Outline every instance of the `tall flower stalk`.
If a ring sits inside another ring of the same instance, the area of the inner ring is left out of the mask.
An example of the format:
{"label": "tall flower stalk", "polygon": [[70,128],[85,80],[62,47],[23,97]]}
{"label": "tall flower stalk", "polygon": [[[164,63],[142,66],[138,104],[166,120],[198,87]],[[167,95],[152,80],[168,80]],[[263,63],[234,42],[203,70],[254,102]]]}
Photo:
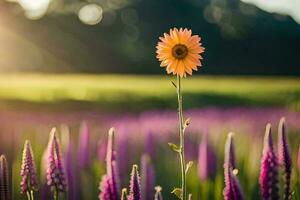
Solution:
{"label": "tall flower stalk", "polygon": [[183,199],[186,199],[186,164],[185,160],[184,143],[184,132],[185,134],[184,122],[182,101],[181,84],[181,78],[178,74],[177,77],[177,92],[178,106],[179,124],[179,131],[180,141],[179,152],[181,167],[181,187]]}
{"label": "tall flower stalk", "polygon": [[3,155],[1,155],[0,158],[0,199],[3,200],[11,200],[10,185],[9,174],[7,161],[5,156]]}
{"label": "tall flower stalk", "polygon": [[48,186],[50,186],[53,191],[53,198],[54,200],[58,200],[59,198],[59,193],[62,192],[66,192],[67,185],[62,158],[60,146],[58,139],[56,136],[56,128],[53,128],[50,133],[50,143],[48,155],[47,166],[47,182]]}
{"label": "tall flower stalk", "polygon": [[233,133],[229,133],[227,139],[225,146],[225,154],[224,169],[224,173],[225,187],[223,192],[224,198],[226,200],[243,200],[244,198],[243,192],[236,175],[237,175],[238,170],[234,168],[236,167],[235,160],[235,155],[233,139]]}
{"label": "tall flower stalk", "polygon": [[278,162],[280,166],[281,166],[283,170],[284,184],[284,200],[289,200],[292,198],[291,189],[291,181],[292,165],[292,161],[289,146],[286,134],[285,123],[285,118],[281,118],[278,129]]}
{"label": "tall flower stalk", "polygon": [[143,200],[153,200],[153,194],[155,183],[155,178],[154,169],[152,165],[150,156],[148,154],[144,154],[141,159],[141,180],[142,196]]}
{"label": "tall flower stalk", "polygon": [[116,129],[112,128],[109,130],[108,137],[107,149],[106,160],[106,174],[103,176],[99,187],[100,191],[99,196],[98,195],[99,200],[116,200],[120,199],[119,183],[119,179],[118,168],[116,157],[116,152],[114,149],[114,138],[115,130]]}
{"label": "tall flower stalk", "polygon": [[30,200],[34,200],[34,190],[36,190],[38,188],[37,183],[36,168],[34,160],[34,157],[30,141],[26,140],[24,146],[22,162],[21,169],[21,174],[20,172],[21,178],[21,193],[27,195],[27,199]]}
{"label": "tall flower stalk", "polygon": [[271,125],[269,124],[266,126],[266,130],[264,139],[263,156],[262,154],[261,167],[259,180],[261,189],[262,200],[279,200],[279,192],[278,183],[279,185],[278,176],[278,161],[273,148],[273,142],[271,134]]}
{"label": "tall flower stalk", "polygon": [[140,177],[138,171],[138,167],[137,165],[133,165],[131,174],[130,185],[130,192],[128,198],[128,200],[141,200],[141,188]]}
{"label": "tall flower stalk", "polygon": [[187,76],[187,74],[192,75],[193,71],[198,69],[198,66],[202,66],[201,61],[202,57],[200,54],[204,52],[204,48],[200,42],[201,38],[197,35],[192,35],[192,31],[185,28],[185,29],[180,28],[180,29],[175,28],[170,30],[170,34],[165,33],[164,37],[160,37],[160,40],[157,45],[157,51],[156,51],[158,60],[161,62],[160,66],[165,67],[168,74],[172,74],[177,76],[177,84],[175,85],[177,89],[178,112],[179,122],[179,136],[180,140],[179,147],[174,144],[169,144],[173,150],[179,153],[181,169],[181,188],[175,188],[172,193],[173,193],[180,199],[187,200],[186,183],[186,174],[188,169],[190,165],[186,166],[185,155],[184,140],[185,130],[189,122],[188,120],[184,124],[183,109],[183,103],[181,87],[182,78]]}

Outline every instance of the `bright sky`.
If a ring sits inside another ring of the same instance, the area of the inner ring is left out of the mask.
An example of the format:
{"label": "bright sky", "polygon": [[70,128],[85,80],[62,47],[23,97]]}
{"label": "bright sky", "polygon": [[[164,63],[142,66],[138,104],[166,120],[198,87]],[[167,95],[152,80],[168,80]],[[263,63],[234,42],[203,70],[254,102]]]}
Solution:
{"label": "bright sky", "polygon": [[259,8],[268,12],[273,13],[277,13],[291,16],[299,25],[300,23],[300,0],[240,0],[243,2],[256,5]]}

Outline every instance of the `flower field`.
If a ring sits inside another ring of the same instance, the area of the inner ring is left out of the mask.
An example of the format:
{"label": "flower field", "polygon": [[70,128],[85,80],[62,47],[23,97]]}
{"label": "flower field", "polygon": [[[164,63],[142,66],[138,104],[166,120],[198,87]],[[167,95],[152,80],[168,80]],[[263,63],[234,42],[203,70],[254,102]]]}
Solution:
{"label": "flower field", "polygon": [[[59,193],[59,199],[97,199],[100,192],[99,186],[104,187],[100,183],[107,169],[108,132],[111,127],[115,127],[113,147],[116,152],[115,160],[118,165],[119,187],[119,196],[123,187],[130,191],[130,176],[132,167],[135,163],[140,176],[142,196],[145,200],[154,198],[155,193],[154,186],[160,192],[164,199],[174,199],[173,189],[180,186],[180,174],[179,157],[168,147],[167,142],[177,143],[178,137],[178,118],[174,103],[175,94],[170,80],[157,77],[115,76],[115,81],[109,81],[110,76],[62,76],[57,78],[39,75],[18,77],[24,80],[23,85],[17,85],[13,78],[8,85],[1,84],[2,111],[0,113],[2,124],[0,131],[1,145],[0,150],[6,157],[9,171],[10,189],[13,199],[25,199],[27,195],[20,192],[22,155],[25,140],[29,140],[32,147],[36,169],[37,186],[34,195],[35,199],[51,199],[53,195],[46,184],[49,165],[45,156],[48,142],[53,136],[49,135],[52,128],[56,127],[55,137],[60,147],[61,160],[67,187]],[[235,173],[244,196],[248,199],[260,199],[261,193],[260,176],[266,124],[271,122],[274,151],[277,156],[279,149],[277,145],[280,140],[278,129],[280,118],[285,116],[286,134],[291,154],[292,167],[291,188],[293,199],[300,199],[300,177],[298,156],[300,127],[300,114],[297,110],[299,88],[297,79],[278,79],[248,78],[240,83],[239,88],[235,84],[235,78],[223,78],[198,77],[184,80],[186,99],[184,103],[185,116],[192,120],[186,130],[185,149],[186,161],[194,161],[187,175],[187,191],[193,195],[193,199],[224,199],[223,192],[226,187],[224,179],[225,146],[229,131],[233,133],[233,142],[235,149]],[[280,197],[284,196],[283,171],[280,167],[278,179]],[[209,93],[214,100],[207,104],[203,96]],[[129,98],[119,99],[119,95],[125,95]],[[157,99],[153,104],[149,105],[153,98]],[[264,85],[265,82],[273,82],[269,85]],[[77,101],[84,103],[77,105]],[[39,80],[41,84],[34,83]],[[136,101],[130,101],[136,97]],[[64,80],[65,84],[60,83]]]}

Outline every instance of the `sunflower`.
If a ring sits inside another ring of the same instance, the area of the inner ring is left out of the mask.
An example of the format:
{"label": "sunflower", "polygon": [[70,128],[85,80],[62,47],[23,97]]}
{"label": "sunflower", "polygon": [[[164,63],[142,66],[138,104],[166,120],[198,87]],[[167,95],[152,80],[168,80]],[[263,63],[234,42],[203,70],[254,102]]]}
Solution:
{"label": "sunflower", "polygon": [[178,75],[181,77],[186,77],[186,74],[192,75],[193,70],[197,71],[197,67],[202,66],[201,61],[202,57],[200,54],[204,52],[204,47],[202,47],[200,42],[201,38],[197,35],[192,35],[192,31],[185,28],[185,29],[180,28],[180,29],[175,28],[170,30],[170,34],[164,33],[164,37],[159,37],[160,40],[157,45],[157,52],[156,50],[158,60],[161,62],[161,67],[166,67],[167,74],[173,73],[173,75]]}

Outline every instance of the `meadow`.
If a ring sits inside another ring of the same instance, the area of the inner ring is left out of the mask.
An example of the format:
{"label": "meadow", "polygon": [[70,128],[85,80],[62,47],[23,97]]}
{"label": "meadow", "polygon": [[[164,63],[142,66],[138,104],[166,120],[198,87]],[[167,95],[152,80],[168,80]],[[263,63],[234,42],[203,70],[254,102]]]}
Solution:
{"label": "meadow", "polygon": [[[22,104],[28,102],[34,104],[59,104],[65,102],[76,104],[75,108],[86,103],[104,109],[106,108],[120,110],[126,105],[126,109],[137,111],[147,109],[170,108],[176,108],[176,102],[173,101],[177,94],[170,82],[176,80],[170,76],[159,76],[119,75],[86,75],[82,74],[74,75],[55,75],[31,74],[13,75],[6,74],[0,76],[0,100],[3,102],[14,102]],[[300,82],[299,78],[273,77],[221,76],[193,76],[188,79],[183,81],[185,100],[184,108],[197,108],[205,106],[278,106],[299,109],[300,89]]]}
{"label": "meadow", "polygon": [[[52,127],[57,127],[57,136],[60,140],[68,178],[72,177],[66,194],[62,195],[60,199],[97,199],[99,192],[98,186],[105,171],[105,162],[108,131],[110,127],[116,127],[115,141],[120,178],[120,186],[128,188],[131,168],[133,164],[137,164],[143,180],[143,158],[147,155],[151,161],[149,165],[154,168],[152,193],[154,185],[161,185],[164,199],[174,199],[171,190],[180,183],[180,168],[178,155],[171,151],[166,143],[178,141],[178,123],[176,108],[176,92],[171,82],[171,77],[161,76],[114,75],[59,75],[25,74],[21,75],[0,75],[0,119],[2,123],[0,130],[1,147],[0,152],[6,155],[12,179],[12,191],[13,199],[27,198],[20,194],[20,174],[23,146],[26,139],[30,140],[35,158],[39,188],[35,193],[36,199],[49,199],[45,186],[46,173],[44,169],[43,157]],[[260,199],[259,181],[258,181],[263,144],[263,137],[267,123],[271,123],[275,149],[277,149],[277,129],[280,118],[285,116],[288,137],[293,160],[292,185],[295,199],[300,199],[300,173],[297,167],[297,155],[300,142],[300,82],[299,78],[275,77],[226,77],[194,76],[183,81],[183,86],[185,116],[191,118],[191,125],[187,128],[186,143],[186,157],[195,163],[188,174],[188,191],[193,194],[193,199],[223,199],[224,177],[223,171],[225,140],[229,132],[234,132],[238,177],[246,199]],[[200,163],[199,153],[206,134],[208,147],[213,153],[207,159],[215,158],[214,170],[207,176],[200,175],[206,166]]]}

